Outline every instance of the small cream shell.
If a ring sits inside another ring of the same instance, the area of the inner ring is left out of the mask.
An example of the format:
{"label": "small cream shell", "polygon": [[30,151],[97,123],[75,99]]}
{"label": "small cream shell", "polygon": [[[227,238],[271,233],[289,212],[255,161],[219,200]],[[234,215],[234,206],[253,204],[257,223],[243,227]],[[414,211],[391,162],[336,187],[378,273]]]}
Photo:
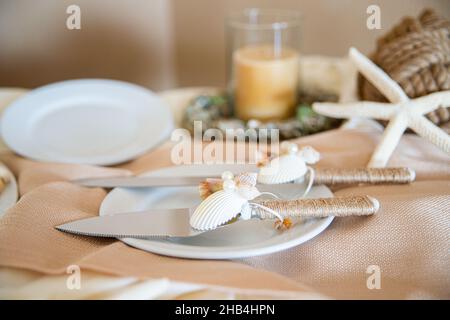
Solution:
{"label": "small cream shell", "polygon": [[214,229],[223,224],[229,221],[235,217],[240,213],[243,206],[248,201],[233,191],[221,190],[214,193],[204,200],[200,204],[195,210],[190,219],[190,225],[195,229],[205,231]]}
{"label": "small cream shell", "polygon": [[242,185],[247,186],[255,186],[257,182],[257,173],[251,172],[245,172],[240,174],[235,177],[235,180],[239,187],[240,186]]}
{"label": "small cream shell", "polygon": [[291,182],[301,178],[305,175],[307,171],[307,167],[304,161],[301,157],[296,154],[286,154],[272,160],[266,165],[260,168],[258,176],[258,182],[264,184],[279,184]]}
{"label": "small cream shell", "polygon": [[317,163],[320,159],[320,153],[313,148],[309,146],[304,146],[306,147],[301,148],[298,154],[306,163],[311,164]]}

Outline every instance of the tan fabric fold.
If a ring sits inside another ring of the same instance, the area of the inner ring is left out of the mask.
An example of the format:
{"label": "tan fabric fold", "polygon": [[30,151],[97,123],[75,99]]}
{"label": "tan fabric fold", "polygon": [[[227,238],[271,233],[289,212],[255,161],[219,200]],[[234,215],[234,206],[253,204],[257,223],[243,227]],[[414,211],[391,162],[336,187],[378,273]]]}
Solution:
{"label": "tan fabric fold", "polygon": [[[265,257],[247,259],[243,261],[255,267],[272,270],[311,286],[326,295],[342,298],[382,299],[432,298],[450,298],[450,276],[449,272],[450,260],[449,242],[450,228],[450,181],[435,181],[433,182],[416,182],[409,186],[376,186],[356,187],[338,191],[336,195],[361,195],[370,194],[380,201],[381,209],[376,215],[363,219],[359,217],[336,218],[330,227],[320,236],[300,246]],[[366,283],[368,277],[367,270],[372,265],[379,266],[381,278],[381,290],[368,290]]]}
{"label": "tan fabric fold", "polygon": [[5,163],[15,176],[18,177],[20,195],[23,195],[38,186],[57,181],[66,181],[74,179],[79,179],[91,177],[122,176],[133,174],[129,170],[121,169],[100,167],[84,165],[73,165],[56,163],[38,162],[27,159],[25,159],[11,153],[5,153],[0,155],[0,160]]}
{"label": "tan fabric fold", "polygon": [[[302,291],[309,287],[321,293],[337,298],[450,298],[449,244],[450,224],[450,157],[415,135],[405,135],[390,162],[390,166],[409,166],[417,171],[417,182],[410,185],[394,186],[361,186],[333,188],[338,195],[369,194],[380,200],[382,210],[373,217],[336,218],[330,227],[311,241],[291,249],[274,254],[237,261],[206,261],[169,258],[134,249],[118,241],[83,237],[60,233],[54,229],[56,225],[97,214],[100,205],[106,194],[106,190],[83,188],[70,183],[71,179],[93,176],[115,176],[142,172],[171,165],[170,154],[172,143],[168,143],[134,161],[112,168],[45,163],[28,160],[9,154],[3,154],[0,158],[18,177],[22,198],[0,221],[0,266],[20,268],[51,274],[64,274],[68,265],[77,264],[83,269],[116,275],[149,278],[163,277],[178,281],[248,289]],[[308,144],[320,151],[323,157],[319,166],[345,168],[365,166],[380,136],[377,132],[349,130],[335,130],[297,140],[302,145]],[[381,289],[367,289],[368,266],[379,266],[381,274]]]}
{"label": "tan fabric fold", "polygon": [[78,265],[82,269],[99,271],[111,274],[141,278],[153,278],[164,277],[181,281],[233,287],[235,286],[252,289],[265,289],[294,291],[302,289],[300,285],[283,277],[262,270],[256,271],[245,265],[231,262],[213,261],[206,263],[199,260],[178,259],[160,256],[132,248],[116,240],[84,237],[59,232],[53,227],[67,222],[97,215],[102,200],[107,193],[101,189],[88,189],[65,182],[52,182],[36,188],[23,196],[16,206],[7,213],[0,221],[0,265],[5,266],[23,268],[51,274],[65,273],[69,265]]}

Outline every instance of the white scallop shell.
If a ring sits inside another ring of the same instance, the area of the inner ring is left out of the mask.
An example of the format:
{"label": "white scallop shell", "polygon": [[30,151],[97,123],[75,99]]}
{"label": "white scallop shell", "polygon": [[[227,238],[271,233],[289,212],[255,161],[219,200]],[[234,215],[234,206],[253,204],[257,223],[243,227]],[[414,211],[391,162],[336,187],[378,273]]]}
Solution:
{"label": "white scallop shell", "polygon": [[243,205],[247,203],[246,199],[240,196],[237,192],[228,190],[222,190],[212,194],[202,202],[195,210],[190,219],[190,225],[195,229],[204,231],[207,230],[211,230],[231,220],[239,214]]}
{"label": "white scallop shell", "polygon": [[276,158],[272,160],[266,165],[260,168],[258,176],[258,182],[264,184],[278,184],[291,182],[298,179],[302,178],[307,172],[307,167],[304,161],[301,157],[296,154],[287,154]]}

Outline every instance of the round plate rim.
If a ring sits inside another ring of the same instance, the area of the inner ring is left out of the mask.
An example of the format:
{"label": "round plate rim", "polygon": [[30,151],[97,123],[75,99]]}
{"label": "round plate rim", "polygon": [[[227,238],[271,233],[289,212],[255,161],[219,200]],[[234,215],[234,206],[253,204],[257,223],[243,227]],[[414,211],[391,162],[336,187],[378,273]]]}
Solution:
{"label": "round plate rim", "polygon": [[146,88],[136,84],[112,79],[88,78],[86,79],[80,79],[66,80],[42,86],[30,91],[19,97],[6,107],[0,120],[0,128],[4,143],[12,150],[18,154],[33,160],[74,164],[101,165],[107,166],[119,164],[133,159],[161,145],[170,135],[174,127],[174,120],[169,107],[161,108],[166,114],[169,121],[165,130],[161,132],[159,139],[152,139],[136,151],[125,154],[112,156],[107,160],[99,161],[95,159],[89,159],[88,156],[78,161],[73,158],[67,157],[63,155],[53,158],[46,156],[41,153],[36,155],[33,151],[29,152],[20,148],[16,148],[15,142],[10,142],[9,135],[6,131],[8,127],[4,125],[10,121],[15,108],[21,107],[24,103],[29,104],[29,99],[33,99],[37,95],[45,94],[49,90],[53,90],[56,88],[64,90],[69,86],[92,85],[105,85],[117,88],[127,89],[140,91],[163,106],[167,105],[160,96],[152,91]]}
{"label": "round plate rim", "polygon": [[[117,239],[133,247],[149,252],[167,256],[192,259],[209,259],[213,260],[232,259],[246,258],[274,253],[283,250],[288,249],[301,244],[313,238],[321,233],[330,225],[335,217],[331,216],[317,221],[318,224],[316,228],[287,241],[271,245],[267,247],[251,248],[233,251],[230,251],[229,247],[206,247],[187,245],[174,244],[157,241],[128,238],[119,238]],[[108,194],[101,203],[99,211],[100,216],[110,214],[105,211],[106,205],[117,193],[127,188],[113,188]],[[140,175],[157,175],[162,171],[166,171],[177,167],[167,167],[156,170],[148,171]],[[180,246],[190,250],[180,250]],[[333,193],[327,188],[331,195]]]}

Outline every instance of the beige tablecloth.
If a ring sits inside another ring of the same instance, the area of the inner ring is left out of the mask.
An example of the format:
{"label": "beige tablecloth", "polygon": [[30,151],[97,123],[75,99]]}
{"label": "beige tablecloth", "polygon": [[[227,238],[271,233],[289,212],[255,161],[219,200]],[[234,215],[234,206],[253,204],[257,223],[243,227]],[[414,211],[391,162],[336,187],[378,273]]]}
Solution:
{"label": "beige tablecloth", "polygon": [[[64,222],[98,214],[99,205],[106,194],[105,190],[84,188],[71,184],[66,180],[82,177],[136,173],[171,165],[169,154],[172,144],[168,143],[134,161],[121,165],[119,169],[32,162],[10,154],[3,154],[0,158],[15,174],[19,180],[21,199],[0,221],[0,267],[17,268],[47,274],[60,275],[58,290],[70,297],[63,285],[68,265],[79,265],[89,280],[90,272],[121,276],[116,282],[131,281],[136,292],[145,292],[144,287],[167,288],[170,281],[212,289],[222,298],[233,294],[242,297],[280,297],[301,298],[325,296],[333,298],[450,298],[449,244],[450,226],[450,157],[417,136],[405,135],[389,164],[393,166],[409,166],[417,171],[417,181],[410,185],[396,186],[367,186],[344,188],[336,191],[337,195],[352,194],[368,194],[380,199],[381,209],[377,215],[369,218],[337,218],[328,229],[312,240],[300,246],[274,254],[235,261],[208,261],[176,259],[140,251],[115,240],[95,239],[64,234],[54,230],[53,226]],[[380,132],[369,130],[345,130],[341,129],[299,139],[297,143],[311,145],[320,151],[323,157],[320,166],[350,167],[364,166],[380,136]],[[0,291],[0,296],[25,297],[31,292],[39,298],[39,284],[14,292],[14,286],[5,285]],[[370,266],[377,266],[381,275],[381,289],[371,289],[367,287]],[[104,297],[121,297],[112,286]],[[152,279],[164,279],[159,281],[145,282]]]}

